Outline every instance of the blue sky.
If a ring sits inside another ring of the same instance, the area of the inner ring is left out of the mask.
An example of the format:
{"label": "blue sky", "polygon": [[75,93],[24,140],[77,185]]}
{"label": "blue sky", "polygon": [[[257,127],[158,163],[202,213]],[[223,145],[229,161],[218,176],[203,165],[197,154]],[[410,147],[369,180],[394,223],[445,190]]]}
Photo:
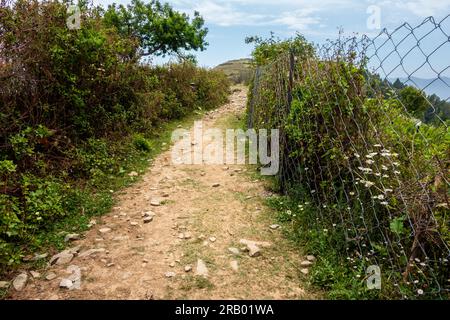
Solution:
{"label": "blue sky", "polygon": [[[252,48],[244,43],[245,37],[251,35],[268,36],[272,30],[276,35],[282,38],[293,36],[297,32],[302,33],[307,39],[316,43],[323,43],[327,38],[334,39],[338,36],[338,29],[343,28],[346,34],[356,33],[373,35],[378,34],[380,30],[368,28],[367,22],[373,12],[371,8],[375,5],[380,11],[380,27],[392,30],[407,20],[411,25],[416,25],[428,16],[434,16],[438,21],[450,13],[450,0],[303,0],[168,0],[170,4],[178,10],[191,14],[195,11],[199,11],[206,21],[209,32],[207,40],[210,44],[206,52],[197,53],[199,64],[203,66],[212,67],[225,61],[249,56]],[[129,0],[94,0],[95,3],[105,5],[115,2],[126,4]],[[445,55],[437,56],[435,60],[442,64],[448,61],[450,46],[449,50],[445,49]],[[429,49],[433,50],[433,43],[443,42],[440,36],[430,37]],[[418,75],[424,76],[434,73],[429,70],[419,70]],[[446,30],[450,32],[450,18],[448,21]],[[416,61],[420,60],[419,53]]]}

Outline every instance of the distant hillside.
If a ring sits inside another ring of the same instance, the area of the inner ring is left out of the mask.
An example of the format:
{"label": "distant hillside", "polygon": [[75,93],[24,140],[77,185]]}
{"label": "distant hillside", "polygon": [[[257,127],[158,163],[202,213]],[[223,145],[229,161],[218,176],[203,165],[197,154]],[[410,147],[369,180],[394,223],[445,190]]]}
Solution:
{"label": "distant hillside", "polygon": [[252,59],[240,59],[238,60],[232,60],[219,65],[213,69],[222,71],[235,83],[248,83],[253,75]]}
{"label": "distant hillside", "polygon": [[[411,77],[411,81],[406,78],[400,78],[399,80],[404,84],[417,87],[417,88],[425,91],[429,95],[435,94],[444,100],[448,99],[450,96],[450,78],[446,77],[442,77],[443,81],[439,80],[433,81],[436,79],[426,79],[414,77]],[[392,82],[395,82],[396,79],[391,79]]]}

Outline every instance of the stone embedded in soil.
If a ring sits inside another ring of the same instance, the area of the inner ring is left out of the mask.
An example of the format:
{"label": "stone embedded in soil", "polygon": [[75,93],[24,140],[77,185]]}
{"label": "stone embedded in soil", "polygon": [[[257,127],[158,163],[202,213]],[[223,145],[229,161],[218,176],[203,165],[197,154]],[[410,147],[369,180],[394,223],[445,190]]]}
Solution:
{"label": "stone embedded in soil", "polygon": [[153,221],[153,216],[148,216],[143,219],[144,224],[147,224]]}
{"label": "stone embedded in soil", "polygon": [[220,187],[220,183],[216,183],[211,186],[214,188]]}
{"label": "stone embedded in soil", "polygon": [[90,256],[98,253],[102,253],[106,251],[107,250],[103,248],[99,248],[97,249],[91,249],[87,250],[82,253],[79,254],[79,258],[83,259],[84,258],[90,257]]}
{"label": "stone embedded in soil", "polygon": [[111,231],[111,228],[106,227],[104,228],[99,229],[99,232],[103,234],[107,233]]}
{"label": "stone embedded in soil", "polygon": [[309,269],[305,268],[304,268],[300,270],[302,274],[307,275],[309,274]]}
{"label": "stone embedded in soil", "polygon": [[68,234],[66,235],[64,241],[65,239],[65,242],[75,241],[80,239],[80,235],[78,234],[74,233],[72,234]]}
{"label": "stone embedded in soil", "polygon": [[129,240],[129,236],[116,236],[118,237],[114,237],[112,240],[116,242],[120,242],[122,241]]}
{"label": "stone embedded in soil", "polygon": [[315,256],[311,255],[307,255],[309,256],[306,256],[306,259],[311,262],[314,262],[316,260]]}
{"label": "stone embedded in soil", "polygon": [[230,247],[229,249],[228,247],[228,251],[233,254],[236,255],[240,255],[240,251],[239,249],[234,247]]}
{"label": "stone embedded in soil", "polygon": [[158,199],[153,199],[152,201],[151,199],[150,205],[156,207],[162,206],[161,205],[161,201]]}
{"label": "stone embedded in soil", "polygon": [[184,235],[184,239],[186,239],[187,240],[192,238],[192,236],[190,232],[185,232]]}
{"label": "stone embedded in soil", "polygon": [[115,266],[115,263],[108,263],[106,266],[109,268]]}
{"label": "stone embedded in soil", "polygon": [[270,247],[271,244],[267,242],[260,242],[243,239],[242,240],[241,238],[240,243],[246,246],[245,250],[249,252],[249,256],[252,257],[256,257],[260,255],[261,253],[261,251],[260,246],[265,247]]}
{"label": "stone embedded in soil", "polygon": [[168,278],[172,278],[176,276],[175,272],[167,272],[166,274],[165,272],[165,277]]}
{"label": "stone embedded in soil", "polygon": [[270,226],[270,229],[275,230],[280,228],[280,225],[276,224],[274,224]]}
{"label": "stone embedded in soil", "polygon": [[140,224],[137,222],[133,222],[135,221],[129,223],[131,224],[129,225],[133,226],[137,226]]}
{"label": "stone embedded in soil", "polygon": [[51,272],[47,274],[45,278],[45,279],[49,281],[53,280],[57,278],[57,275],[53,272]]}
{"label": "stone embedded in soil", "polygon": [[314,264],[310,261],[307,260],[303,261],[300,263],[301,268],[302,267],[309,267],[313,265]]}
{"label": "stone embedded in soil", "polygon": [[45,254],[36,254],[32,260],[34,261],[38,261],[44,259],[48,257],[48,253],[43,253]]}
{"label": "stone embedded in soil", "polygon": [[217,238],[215,237],[210,237],[209,240],[211,242],[216,242]]}
{"label": "stone embedded in soil", "polygon": [[204,261],[200,259],[198,259],[196,269],[196,275],[198,276],[207,277],[208,275],[208,270]]}
{"label": "stone embedded in soil", "polygon": [[0,281],[0,289],[8,289],[10,285],[10,283],[6,281]]}
{"label": "stone embedded in soil", "polygon": [[187,264],[184,268],[185,273],[186,272],[188,272],[192,271],[192,266],[188,265]]}
{"label": "stone embedded in soil", "polygon": [[50,260],[50,265],[54,264],[59,265],[63,265],[71,262],[74,257],[74,254],[68,250],[65,250],[53,256]]}
{"label": "stone embedded in soil", "polygon": [[233,270],[234,271],[238,271],[239,269],[238,262],[235,260],[234,260],[230,262],[230,265]]}
{"label": "stone embedded in soil", "polygon": [[145,211],[147,212],[143,212],[142,215],[143,218],[150,217],[154,217],[155,215],[156,214],[152,211]]}
{"label": "stone embedded in soil", "polygon": [[73,286],[73,282],[69,279],[62,279],[59,285],[60,288],[65,289],[71,289]]}
{"label": "stone embedded in soil", "polygon": [[28,280],[28,275],[25,273],[20,273],[13,281],[13,286],[16,291],[22,291],[25,287]]}
{"label": "stone embedded in soil", "polygon": [[176,264],[174,263],[176,262],[173,262],[168,265],[172,268],[174,268]]}
{"label": "stone embedded in soil", "polygon": [[35,279],[38,278],[40,278],[41,274],[38,272],[34,271],[30,271],[31,276]]}

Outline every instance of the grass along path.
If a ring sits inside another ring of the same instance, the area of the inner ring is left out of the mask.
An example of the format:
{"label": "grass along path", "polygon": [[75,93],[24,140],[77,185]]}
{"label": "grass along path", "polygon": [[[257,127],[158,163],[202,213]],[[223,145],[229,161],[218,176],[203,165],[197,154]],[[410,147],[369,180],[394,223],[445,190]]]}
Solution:
{"label": "grass along path", "polygon": [[[309,299],[318,297],[306,291],[300,264],[303,259],[296,248],[282,236],[282,230],[270,228],[275,219],[263,202],[268,193],[264,187],[264,182],[257,178],[254,168],[236,165],[227,166],[195,165],[171,165],[171,151],[167,150],[157,157],[150,168],[142,177],[141,181],[126,189],[120,194],[118,204],[109,214],[97,219],[96,224],[79,240],[73,242],[73,249],[67,251],[49,267],[44,270],[39,270],[40,276],[33,278],[30,274],[24,290],[18,291],[11,289],[10,297],[16,299]],[[204,129],[213,127],[230,128],[237,126],[244,114],[246,101],[246,88],[240,88],[233,93],[230,103],[206,115],[203,120]],[[252,257],[243,249],[242,239],[265,242],[271,246],[260,245],[260,256]],[[144,215],[146,213],[154,218],[144,222]],[[69,285],[70,289],[60,287],[61,283]]]}

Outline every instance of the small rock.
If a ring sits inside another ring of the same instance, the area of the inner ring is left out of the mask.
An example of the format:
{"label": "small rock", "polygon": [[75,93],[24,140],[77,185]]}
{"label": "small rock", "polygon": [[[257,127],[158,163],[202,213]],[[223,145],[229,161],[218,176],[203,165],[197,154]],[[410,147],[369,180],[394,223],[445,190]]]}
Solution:
{"label": "small rock", "polygon": [[192,266],[188,265],[187,264],[184,268],[185,273],[186,272],[188,272],[192,271]]}
{"label": "small rock", "polygon": [[174,268],[176,264],[174,263],[176,262],[172,262],[172,264],[171,262],[169,266],[173,268]]}
{"label": "small rock", "polygon": [[249,256],[252,257],[256,257],[260,255],[261,251],[261,250],[257,245],[253,244],[248,244],[247,247],[249,252]]}
{"label": "small rock", "polygon": [[215,237],[210,237],[209,240],[211,242],[216,242],[217,238]]}
{"label": "small rock", "polygon": [[118,237],[114,237],[112,240],[116,242],[120,242],[122,241],[129,240],[129,236],[116,236]]}
{"label": "small rock", "polygon": [[30,273],[34,279],[39,278],[40,278],[41,274],[38,272],[34,271],[30,271]]}
{"label": "small rock", "polygon": [[239,269],[238,262],[235,260],[234,260],[230,262],[230,265],[233,270],[234,271],[238,271]]}
{"label": "small rock", "polygon": [[22,291],[25,287],[28,280],[28,275],[25,273],[20,273],[13,281],[13,286],[16,291]]}
{"label": "small rock", "polygon": [[32,260],[35,261],[41,260],[44,259],[48,257],[48,253],[43,253],[45,254],[36,254]]}
{"label": "small rock", "polygon": [[240,250],[237,248],[232,247],[228,248],[228,251],[233,254],[236,255],[240,255]]}
{"label": "small rock", "polygon": [[206,277],[208,276],[208,270],[204,261],[200,259],[198,259],[196,269],[196,275]]}
{"label": "small rock", "polygon": [[73,234],[68,234],[66,235],[64,241],[65,239],[65,242],[75,241],[80,239],[80,235],[75,233]]}
{"label": "small rock", "polygon": [[179,233],[178,236],[179,239],[184,239],[185,235],[184,237],[184,233]]}
{"label": "small rock", "polygon": [[200,172],[202,173],[199,175],[204,176],[207,174],[205,172]]}
{"label": "small rock", "polygon": [[106,251],[107,250],[103,248],[99,248],[97,249],[91,249],[87,250],[80,254],[79,255],[78,257],[82,259],[85,258],[89,257],[94,254],[98,253],[102,253]]}
{"label": "small rock", "polygon": [[133,226],[138,226],[139,225],[138,222],[130,222],[130,225]]}
{"label": "small rock", "polygon": [[111,267],[115,266],[115,263],[109,263],[106,265],[108,268]]}
{"label": "small rock", "polygon": [[192,237],[191,233],[189,232],[185,232],[184,235],[184,239],[191,239]]}
{"label": "small rock", "polygon": [[311,262],[314,262],[316,260],[315,256],[311,255],[307,255],[309,256],[306,256],[306,259]]}
{"label": "small rock", "polygon": [[216,188],[220,186],[220,183],[216,183],[211,186],[214,188]]}
{"label": "small rock", "polygon": [[133,171],[129,173],[128,176],[132,177],[136,177],[140,175],[135,171]]}
{"label": "small rock", "polygon": [[143,220],[144,224],[147,224],[153,221],[153,216],[147,216],[149,217],[145,217]]}
{"label": "small rock", "polygon": [[53,272],[51,272],[47,274],[45,278],[46,280],[50,281],[55,279],[56,277],[57,279],[57,275]]}
{"label": "small rock", "polygon": [[167,272],[166,274],[165,272],[165,277],[168,278],[172,278],[176,276],[175,272]]}
{"label": "small rock", "polygon": [[163,193],[162,196],[164,198],[168,198],[170,195],[167,193]]}
{"label": "small rock", "polygon": [[156,214],[152,211],[145,211],[147,212],[143,212],[142,215],[143,218],[150,217],[154,217],[155,215]]}
{"label": "small rock", "polygon": [[150,205],[153,206],[157,207],[161,206],[161,201],[156,199],[152,200],[151,199]]}
{"label": "small rock", "polygon": [[300,270],[302,274],[307,275],[309,274],[309,269],[305,268],[304,268]]}
{"label": "small rock", "polygon": [[10,283],[6,281],[0,281],[0,289],[8,289],[10,285]]}
{"label": "small rock", "polygon": [[91,219],[88,225],[88,228],[90,228],[96,225],[97,224],[96,220],[92,219],[92,221]]}
{"label": "small rock", "polygon": [[275,230],[280,228],[280,225],[276,224],[274,224],[270,226],[270,229]]}
{"label": "small rock", "polygon": [[111,231],[111,228],[106,227],[104,228],[99,229],[99,232],[103,234],[108,233]]}
{"label": "small rock", "polygon": [[50,264],[53,265],[51,264],[63,265],[71,262],[75,255],[68,250],[65,250],[60,253],[53,256],[50,260]]}
{"label": "small rock", "polygon": [[67,289],[71,289],[73,285],[73,282],[71,280],[67,279],[62,279],[59,285],[60,288]]}
{"label": "small rock", "polygon": [[307,260],[303,261],[302,261],[300,265],[302,267],[309,267],[313,265],[314,264],[310,261]]}

